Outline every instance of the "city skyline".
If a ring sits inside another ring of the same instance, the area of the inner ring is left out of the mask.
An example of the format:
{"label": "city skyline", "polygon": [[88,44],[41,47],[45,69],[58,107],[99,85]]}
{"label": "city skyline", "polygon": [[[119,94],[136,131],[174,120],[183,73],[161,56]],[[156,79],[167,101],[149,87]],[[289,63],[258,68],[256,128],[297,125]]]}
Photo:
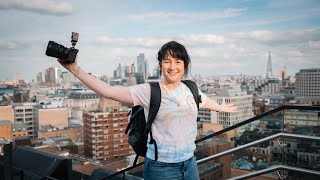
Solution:
{"label": "city skyline", "polygon": [[193,1],[146,1],[142,0],[128,1],[97,1],[89,3],[74,1],[33,0],[27,1],[5,0],[0,2],[0,18],[3,25],[0,35],[0,80],[15,79],[15,74],[19,73],[21,78],[29,80],[35,79],[38,73],[49,67],[56,67],[63,69],[53,58],[45,56],[45,51],[48,41],[52,40],[67,47],[71,46],[70,40],[71,32],[79,32],[79,41],[76,47],[80,50],[78,56],[78,62],[82,68],[95,74],[105,74],[111,76],[113,71],[119,64],[128,65],[137,61],[137,56],[143,52],[151,70],[157,64],[156,55],[161,46],[168,41],[175,40],[185,45],[191,58],[192,74],[212,75],[239,74],[265,75],[269,51],[271,51],[273,73],[275,74],[285,65],[291,75],[297,73],[299,69],[319,67],[320,43],[320,28],[318,20],[320,16],[320,2],[311,0],[305,1],[300,0],[288,1],[257,1],[253,0],[237,1],[228,0],[219,2],[203,1],[199,2]]}

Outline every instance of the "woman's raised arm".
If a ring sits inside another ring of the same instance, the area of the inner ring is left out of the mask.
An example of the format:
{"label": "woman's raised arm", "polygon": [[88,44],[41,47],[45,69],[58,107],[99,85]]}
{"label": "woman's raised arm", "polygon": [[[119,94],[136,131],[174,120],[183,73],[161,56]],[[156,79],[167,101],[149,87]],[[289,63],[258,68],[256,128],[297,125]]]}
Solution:
{"label": "woman's raised arm", "polygon": [[65,64],[58,60],[61,65],[63,66],[72,73],[81,81],[85,84],[92,90],[104,97],[112,99],[116,101],[130,105],[133,105],[133,101],[129,88],[125,86],[111,86],[105,82],[89,74],[83,70],[78,66],[76,62],[71,64]]}

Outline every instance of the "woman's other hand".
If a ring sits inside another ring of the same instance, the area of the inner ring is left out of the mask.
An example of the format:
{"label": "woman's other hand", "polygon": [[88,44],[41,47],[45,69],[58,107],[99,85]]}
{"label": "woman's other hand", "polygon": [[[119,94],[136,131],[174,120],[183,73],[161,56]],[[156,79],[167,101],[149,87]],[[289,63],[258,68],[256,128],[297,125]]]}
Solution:
{"label": "woman's other hand", "polygon": [[233,104],[222,104],[222,111],[225,112],[236,112],[237,111],[237,107]]}

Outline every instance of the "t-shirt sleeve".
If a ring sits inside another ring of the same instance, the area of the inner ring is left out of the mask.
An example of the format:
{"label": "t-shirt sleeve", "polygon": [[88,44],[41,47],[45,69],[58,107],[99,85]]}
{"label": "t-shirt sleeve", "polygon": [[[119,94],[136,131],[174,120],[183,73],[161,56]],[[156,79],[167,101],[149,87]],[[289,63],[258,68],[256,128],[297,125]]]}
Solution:
{"label": "t-shirt sleeve", "polygon": [[151,91],[150,87],[151,86],[147,83],[143,84],[140,84],[132,86],[129,87],[130,92],[132,97],[134,106],[138,105],[142,105],[144,107],[148,107],[150,102]]}

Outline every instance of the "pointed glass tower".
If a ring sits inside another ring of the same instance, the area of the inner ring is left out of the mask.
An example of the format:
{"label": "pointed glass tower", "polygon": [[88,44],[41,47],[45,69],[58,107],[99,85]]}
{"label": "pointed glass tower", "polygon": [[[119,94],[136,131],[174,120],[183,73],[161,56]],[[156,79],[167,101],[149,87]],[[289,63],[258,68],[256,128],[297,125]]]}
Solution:
{"label": "pointed glass tower", "polygon": [[271,57],[271,53],[269,50],[268,60],[267,67],[266,78],[271,78],[272,76],[272,62]]}

